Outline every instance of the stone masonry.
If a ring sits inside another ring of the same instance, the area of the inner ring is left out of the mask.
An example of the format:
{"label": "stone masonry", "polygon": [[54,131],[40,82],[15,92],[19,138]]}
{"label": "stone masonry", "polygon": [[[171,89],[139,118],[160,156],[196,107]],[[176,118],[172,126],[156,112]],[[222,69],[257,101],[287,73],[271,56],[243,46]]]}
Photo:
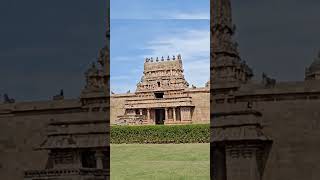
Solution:
{"label": "stone masonry", "polygon": [[182,59],[181,55],[171,57],[152,58],[145,58],[143,75],[140,82],[137,85],[136,93],[118,94],[111,94],[111,123],[132,125],[153,124],[180,124],[203,123],[209,123],[209,86],[198,88],[193,86],[189,89],[189,83],[184,79]]}
{"label": "stone masonry", "polygon": [[310,67],[306,68],[305,80],[298,82],[279,82],[263,73],[261,82],[250,80],[253,75],[251,70],[241,58],[237,49],[237,43],[232,40],[235,28],[232,21],[230,0],[211,0],[211,7],[211,99],[211,178],[217,180],[277,180],[286,179],[297,180],[304,179],[315,180],[320,178],[320,156],[318,152],[320,148],[320,123],[319,119],[320,91],[320,80],[319,76],[320,68],[320,55],[316,58]]}

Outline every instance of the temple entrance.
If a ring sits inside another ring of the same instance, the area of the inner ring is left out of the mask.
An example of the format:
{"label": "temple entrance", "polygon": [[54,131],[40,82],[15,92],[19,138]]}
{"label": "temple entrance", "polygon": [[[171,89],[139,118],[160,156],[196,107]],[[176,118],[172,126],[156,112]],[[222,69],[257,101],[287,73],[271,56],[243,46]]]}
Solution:
{"label": "temple entrance", "polygon": [[163,109],[155,109],[155,124],[164,124],[165,116],[165,110]]}

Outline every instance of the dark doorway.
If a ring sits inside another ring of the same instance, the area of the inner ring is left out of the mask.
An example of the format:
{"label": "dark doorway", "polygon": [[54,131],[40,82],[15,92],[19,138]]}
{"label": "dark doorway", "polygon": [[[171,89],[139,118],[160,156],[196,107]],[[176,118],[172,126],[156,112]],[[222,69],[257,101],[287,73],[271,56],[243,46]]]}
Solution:
{"label": "dark doorway", "polygon": [[155,123],[158,124],[164,124],[165,116],[165,110],[163,109],[155,109],[155,121],[156,119]]}
{"label": "dark doorway", "polygon": [[224,145],[215,145],[211,143],[210,149],[211,157],[210,155],[211,162],[215,162],[213,164],[215,165],[211,166],[210,175],[211,179],[220,180],[226,180],[226,158],[225,149]]}
{"label": "dark doorway", "polygon": [[87,168],[96,168],[96,163],[95,152],[91,151],[84,151],[81,153],[81,157],[82,167]]}
{"label": "dark doorway", "polygon": [[164,94],[163,92],[157,92],[153,94],[156,96],[154,97],[159,98],[163,98]]}

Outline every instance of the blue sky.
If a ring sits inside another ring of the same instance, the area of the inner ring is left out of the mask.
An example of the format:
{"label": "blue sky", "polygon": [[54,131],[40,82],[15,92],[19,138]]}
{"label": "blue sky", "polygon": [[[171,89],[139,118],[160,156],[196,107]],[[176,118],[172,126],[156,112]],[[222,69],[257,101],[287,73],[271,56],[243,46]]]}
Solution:
{"label": "blue sky", "polygon": [[134,91],[143,73],[143,64],[146,57],[164,57],[176,55],[180,53],[182,56],[186,79],[191,84],[198,86],[204,86],[209,79],[210,49],[210,42],[209,15],[210,11],[209,0],[199,0],[201,1],[187,0],[182,3],[182,0],[163,0],[159,1],[149,0],[139,0],[135,1],[123,0],[111,0],[111,90],[117,93],[122,93],[129,90]]}

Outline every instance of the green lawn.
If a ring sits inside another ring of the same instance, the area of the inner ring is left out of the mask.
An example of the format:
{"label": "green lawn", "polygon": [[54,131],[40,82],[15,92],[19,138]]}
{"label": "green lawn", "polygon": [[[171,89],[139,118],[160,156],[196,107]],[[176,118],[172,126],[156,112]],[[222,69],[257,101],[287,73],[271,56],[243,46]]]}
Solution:
{"label": "green lawn", "polygon": [[111,180],[210,180],[210,161],[209,154],[210,148],[209,144],[111,144]]}

